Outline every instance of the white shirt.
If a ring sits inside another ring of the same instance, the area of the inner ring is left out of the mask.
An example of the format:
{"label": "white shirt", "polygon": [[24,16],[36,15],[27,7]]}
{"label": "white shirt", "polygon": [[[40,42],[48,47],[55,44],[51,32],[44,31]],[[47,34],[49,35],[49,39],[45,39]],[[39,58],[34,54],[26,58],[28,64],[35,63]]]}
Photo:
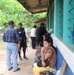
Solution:
{"label": "white shirt", "polygon": [[36,37],[36,30],[37,29],[33,28],[31,30],[31,37]]}
{"label": "white shirt", "polygon": [[27,28],[25,28],[26,37],[28,38],[29,36],[29,29]]}

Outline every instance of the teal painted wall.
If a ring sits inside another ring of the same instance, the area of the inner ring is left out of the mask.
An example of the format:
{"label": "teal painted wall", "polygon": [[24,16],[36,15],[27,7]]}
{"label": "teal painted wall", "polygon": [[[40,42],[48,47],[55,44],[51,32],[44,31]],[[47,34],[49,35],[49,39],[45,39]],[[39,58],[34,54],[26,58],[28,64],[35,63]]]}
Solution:
{"label": "teal painted wall", "polygon": [[63,0],[56,0],[56,35],[57,37],[62,39],[63,37]]}
{"label": "teal painted wall", "polygon": [[50,29],[52,29],[54,34],[54,7],[55,6],[53,6],[50,13]]}
{"label": "teal painted wall", "polygon": [[[67,45],[69,44],[73,45],[74,43],[74,0],[66,0],[68,1],[64,0],[55,0],[55,4],[53,6],[53,2],[54,0],[53,1],[49,1],[49,4],[48,17],[49,15],[48,20],[47,25],[48,23],[47,27],[48,25],[48,29],[52,29],[53,31],[53,33],[55,33],[56,38],[57,37]],[[55,28],[54,26],[54,21],[56,24],[55,23]],[[55,32],[54,32],[54,28],[55,30]],[[57,11],[54,11],[55,10]],[[55,21],[54,20],[55,18]]]}
{"label": "teal painted wall", "polygon": [[[63,9],[64,7],[63,15],[64,19],[63,17],[63,42],[68,44],[73,43],[73,39],[74,40],[72,37],[73,27],[74,23],[74,9],[72,10],[70,9],[74,8],[74,0],[72,0],[70,3],[70,0],[66,0],[68,1],[64,0],[63,4],[64,2]],[[71,19],[72,17],[73,19]],[[71,28],[70,29],[70,27],[71,27]]]}
{"label": "teal painted wall", "polygon": [[48,31],[50,27],[49,26],[49,5],[48,8],[47,16],[46,23],[46,27],[47,31]]}
{"label": "teal painted wall", "polygon": [[[48,22],[50,26],[48,26],[54,30],[55,28],[55,36],[63,40],[61,40],[69,49],[74,51],[74,0],[55,0],[55,4],[53,6],[54,6],[53,9],[52,7],[52,4],[49,5],[51,5],[49,10],[51,9],[51,7],[52,9],[51,11],[52,12],[49,11],[49,17],[51,19],[47,20],[50,22]],[[65,75],[74,75],[69,66],[68,64],[67,66]],[[63,58],[64,54],[62,57],[60,53],[57,54],[59,58],[58,59],[57,67],[61,68],[59,66],[61,62],[60,63],[59,59]],[[55,22],[55,27],[54,28],[54,24]],[[58,49],[58,52],[60,52],[59,49]],[[57,46],[58,48],[59,48],[59,46]],[[51,3],[53,2],[49,2]],[[55,21],[54,20],[55,18]]]}

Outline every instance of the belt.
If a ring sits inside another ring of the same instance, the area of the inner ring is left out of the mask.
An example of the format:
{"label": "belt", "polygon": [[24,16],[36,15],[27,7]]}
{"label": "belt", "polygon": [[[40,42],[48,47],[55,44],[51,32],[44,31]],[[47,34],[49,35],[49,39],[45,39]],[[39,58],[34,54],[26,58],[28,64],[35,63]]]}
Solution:
{"label": "belt", "polygon": [[6,42],[9,43],[14,43],[17,44],[15,42]]}

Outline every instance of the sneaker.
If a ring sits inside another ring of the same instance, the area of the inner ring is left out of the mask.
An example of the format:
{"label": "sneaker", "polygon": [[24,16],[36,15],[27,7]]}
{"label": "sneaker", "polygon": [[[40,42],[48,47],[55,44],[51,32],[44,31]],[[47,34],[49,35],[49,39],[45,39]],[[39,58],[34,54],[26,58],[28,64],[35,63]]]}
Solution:
{"label": "sneaker", "polygon": [[13,68],[11,67],[11,68],[7,70],[9,71]]}
{"label": "sneaker", "polygon": [[20,60],[24,60],[20,57],[19,58]]}
{"label": "sneaker", "polygon": [[13,72],[16,72],[20,70],[20,69],[21,68],[16,68],[18,69]]}
{"label": "sneaker", "polygon": [[28,59],[25,55],[24,59],[28,60]]}

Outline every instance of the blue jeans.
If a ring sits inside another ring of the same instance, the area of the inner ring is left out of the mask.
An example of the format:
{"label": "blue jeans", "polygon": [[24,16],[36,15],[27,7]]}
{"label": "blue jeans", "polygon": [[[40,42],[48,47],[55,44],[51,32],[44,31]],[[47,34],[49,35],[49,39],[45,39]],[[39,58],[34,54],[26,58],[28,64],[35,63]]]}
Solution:
{"label": "blue jeans", "polygon": [[18,48],[16,43],[6,43],[6,63],[9,70],[11,67],[11,56],[12,54],[12,59],[13,67],[13,71],[17,70],[17,60]]}
{"label": "blue jeans", "polygon": [[[41,55],[39,55],[35,56],[39,59],[41,58]],[[34,61],[35,64],[37,62],[35,58]]]}

